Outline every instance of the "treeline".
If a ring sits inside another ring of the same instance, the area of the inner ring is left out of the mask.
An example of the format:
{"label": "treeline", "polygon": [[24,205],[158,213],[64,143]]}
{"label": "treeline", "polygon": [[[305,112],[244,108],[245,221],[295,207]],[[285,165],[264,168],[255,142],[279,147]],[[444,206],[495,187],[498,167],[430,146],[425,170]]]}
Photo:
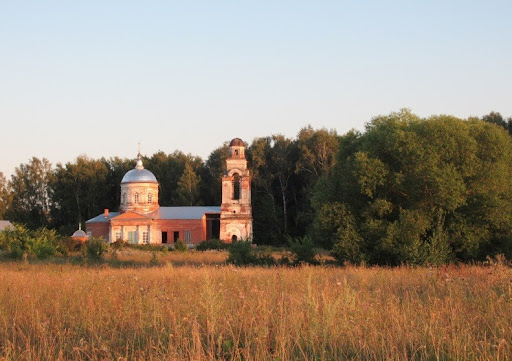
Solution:
{"label": "treeline", "polygon": [[[54,166],[46,159],[33,158],[16,168],[10,180],[0,177],[0,189],[2,201],[0,208],[0,217],[25,224],[32,230],[42,226],[54,229],[65,236],[71,234],[78,228],[78,221],[83,222],[102,213],[104,209],[118,210],[120,202],[120,185],[122,177],[135,166],[135,159],[111,158],[92,159],[82,155],[74,161]],[[254,139],[247,149],[247,155],[253,178],[252,188],[255,242],[266,244],[282,244],[288,235],[304,235],[311,224],[314,214],[310,201],[317,179],[332,169],[340,138],[335,132],[324,129],[316,130],[309,126],[300,131],[294,140],[278,135]],[[152,172],[159,181],[159,202],[161,206],[221,205],[221,178],[229,152],[228,142],[213,150],[205,162],[199,157],[177,151],[170,154],[161,151],[143,159],[144,167]]]}
{"label": "treeline", "polygon": [[[278,135],[254,139],[247,149],[247,155],[253,178],[254,241],[259,244],[280,245],[289,237],[311,236],[315,243],[331,250],[340,261],[375,264],[424,263],[439,263],[455,259],[472,260],[502,252],[511,257],[512,233],[512,152],[512,118],[505,119],[498,113],[493,112],[481,118],[459,119],[449,116],[436,116],[425,119],[404,110],[385,116],[378,116],[368,123],[364,132],[352,131],[342,136],[331,130],[304,127],[293,139]],[[25,224],[32,229],[43,226],[55,229],[63,235],[69,235],[77,228],[77,224],[102,213],[105,207],[117,211],[120,201],[120,182],[125,173],[134,167],[134,160],[115,158],[90,159],[82,155],[72,162],[52,166],[48,160],[35,158],[17,168],[9,181],[0,175],[0,217]],[[160,184],[160,206],[199,205],[221,205],[221,178],[228,152],[227,142],[214,150],[206,160],[177,151],[171,154],[160,152],[144,158],[144,166],[155,174]]]}

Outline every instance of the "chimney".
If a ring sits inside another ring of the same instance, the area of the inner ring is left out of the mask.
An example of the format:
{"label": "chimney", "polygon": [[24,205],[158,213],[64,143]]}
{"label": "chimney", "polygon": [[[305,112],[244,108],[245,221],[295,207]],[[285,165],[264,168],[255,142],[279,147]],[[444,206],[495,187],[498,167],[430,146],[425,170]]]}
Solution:
{"label": "chimney", "polygon": [[109,209],[104,209],[104,217],[107,219],[109,215]]}

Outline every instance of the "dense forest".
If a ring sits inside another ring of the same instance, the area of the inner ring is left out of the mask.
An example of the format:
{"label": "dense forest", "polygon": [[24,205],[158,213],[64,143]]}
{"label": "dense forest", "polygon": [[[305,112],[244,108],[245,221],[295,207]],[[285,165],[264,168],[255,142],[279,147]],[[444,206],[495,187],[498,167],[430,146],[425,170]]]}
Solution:
{"label": "dense forest", "polygon": [[[338,136],[337,131],[304,127],[293,140],[280,134],[257,138],[247,145],[247,155],[253,178],[254,243],[281,246],[288,238],[311,237],[317,245],[330,249],[339,260],[356,263],[385,264],[444,262],[454,259],[474,260],[498,253],[512,256],[512,120],[494,112],[480,118],[460,119],[445,115],[422,118],[405,109],[388,115],[372,118],[363,132],[353,131]],[[72,162],[53,165],[46,159],[33,158],[16,168],[9,181],[0,172],[0,218],[26,224],[31,230],[43,226],[57,230],[61,235],[69,235],[77,228],[77,224],[102,213],[105,207],[117,211],[120,201],[120,182],[125,173],[134,167],[134,160],[117,158],[95,159],[81,156]],[[179,151],[169,154],[160,151],[144,159],[144,166],[155,174],[160,184],[160,206],[221,205],[221,176],[228,152],[228,143],[214,149],[206,160]]]}

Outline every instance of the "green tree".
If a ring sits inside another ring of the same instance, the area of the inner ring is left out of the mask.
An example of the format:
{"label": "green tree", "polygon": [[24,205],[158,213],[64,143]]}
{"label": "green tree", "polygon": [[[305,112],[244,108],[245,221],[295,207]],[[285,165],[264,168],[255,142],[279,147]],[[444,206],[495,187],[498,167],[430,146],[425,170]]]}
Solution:
{"label": "green tree", "polygon": [[[512,140],[502,129],[480,121],[466,121],[448,116],[434,116],[424,120],[405,110],[385,116],[376,117],[367,126],[364,134],[352,133],[342,137],[335,167],[328,179],[317,187],[314,204],[317,210],[315,222],[317,234],[329,233],[334,241],[334,249],[339,260],[348,259],[351,251],[357,249],[370,263],[397,264],[404,262],[419,263],[442,263],[454,258],[465,259],[483,259],[487,254],[504,253],[511,254],[512,216],[512,180],[509,175],[512,170]],[[344,211],[330,218],[328,209],[337,203]],[[340,234],[340,223],[350,225],[341,228],[349,231],[350,237]]]}
{"label": "green tree", "polygon": [[102,205],[106,208],[113,210],[118,210],[121,200],[120,184],[125,174],[134,167],[134,162],[128,159],[116,157],[112,157],[108,159],[101,158],[101,160],[105,165],[107,169],[106,184],[107,189],[106,194],[105,203]]}
{"label": "green tree", "polygon": [[110,189],[107,182],[107,178],[109,169],[105,160],[96,160],[90,159],[85,156],[80,156],[73,162],[69,162],[64,165],[59,163],[56,168],[54,177],[51,185],[53,189],[53,207],[52,212],[54,220],[53,221],[54,226],[59,228],[62,233],[67,234],[75,230],[77,226],[77,222],[82,222],[93,217],[102,212],[103,208],[108,208],[108,200],[113,196],[108,194]]}
{"label": "green tree", "polygon": [[294,221],[294,227],[298,235],[307,233],[314,217],[314,210],[311,203],[315,188],[317,183],[329,175],[334,166],[336,158],[336,154],[339,148],[339,138],[335,130],[331,130],[321,129],[315,130],[310,125],[300,130],[296,140],[298,157],[295,166],[295,173],[296,177],[293,180],[293,190],[294,208],[291,213],[295,214]]}
{"label": "green tree", "polygon": [[11,197],[11,192],[9,188],[9,185],[7,181],[2,172],[0,172],[0,219],[4,219],[5,216],[7,212],[11,205],[12,198]]}
{"label": "green tree", "polygon": [[512,116],[507,119],[506,119],[498,112],[491,111],[489,114],[485,115],[481,118],[484,121],[501,127],[508,131],[509,134],[512,135]]}
{"label": "green tree", "polygon": [[27,224],[29,228],[34,229],[39,227],[48,225],[51,221],[50,216],[50,210],[52,206],[53,197],[51,185],[54,177],[51,164],[46,158],[41,159],[34,157],[27,163],[16,167],[8,187],[12,190],[12,205],[7,216],[13,221]]}
{"label": "green tree", "polygon": [[202,161],[200,157],[196,157],[191,155],[187,155],[179,151],[169,154],[159,151],[151,156],[150,158],[144,158],[144,166],[153,173],[159,182],[160,186],[159,191],[159,200],[161,206],[171,206],[183,203],[182,195],[178,193],[178,183],[184,171],[186,163],[189,163],[195,173],[202,165]]}
{"label": "green tree", "polygon": [[223,173],[226,169],[226,160],[229,155],[229,143],[226,142],[220,147],[212,151],[206,161],[200,168],[198,172],[200,179],[200,183],[199,187],[201,203],[207,205],[219,205],[222,201],[221,181]]}
{"label": "green tree", "polygon": [[189,162],[187,162],[184,169],[182,174],[178,182],[177,195],[178,193],[178,204],[181,205],[191,206],[196,205],[198,201],[199,189],[199,178]]}
{"label": "green tree", "polygon": [[296,165],[296,172],[309,175],[312,179],[312,183],[315,183],[317,179],[324,175],[329,174],[335,163],[336,154],[339,148],[339,138],[335,130],[328,130],[324,128],[315,130],[309,125],[299,131],[297,138],[298,158]]}
{"label": "green tree", "polygon": [[253,206],[255,238],[258,243],[269,243],[284,242],[289,230],[289,213],[290,197],[297,155],[297,149],[295,144],[292,140],[281,135],[274,135],[270,137],[255,139],[248,150],[249,159],[253,176]]}

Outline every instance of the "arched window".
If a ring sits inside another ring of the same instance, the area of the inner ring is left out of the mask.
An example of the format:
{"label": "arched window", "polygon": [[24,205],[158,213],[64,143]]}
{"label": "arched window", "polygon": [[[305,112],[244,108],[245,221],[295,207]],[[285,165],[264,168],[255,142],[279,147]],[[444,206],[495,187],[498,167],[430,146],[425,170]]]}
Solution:
{"label": "arched window", "polygon": [[126,199],[127,195],[125,191],[122,196],[122,204],[126,204]]}
{"label": "arched window", "polygon": [[135,193],[134,198],[134,203],[137,204],[139,203],[139,194],[137,193]]}
{"label": "arched window", "polygon": [[232,239],[231,237],[232,242],[236,242],[238,240],[236,235],[232,235]]}
{"label": "arched window", "polygon": [[240,185],[241,179],[239,175],[235,173],[233,177],[233,199],[235,200],[239,200],[240,198]]}

